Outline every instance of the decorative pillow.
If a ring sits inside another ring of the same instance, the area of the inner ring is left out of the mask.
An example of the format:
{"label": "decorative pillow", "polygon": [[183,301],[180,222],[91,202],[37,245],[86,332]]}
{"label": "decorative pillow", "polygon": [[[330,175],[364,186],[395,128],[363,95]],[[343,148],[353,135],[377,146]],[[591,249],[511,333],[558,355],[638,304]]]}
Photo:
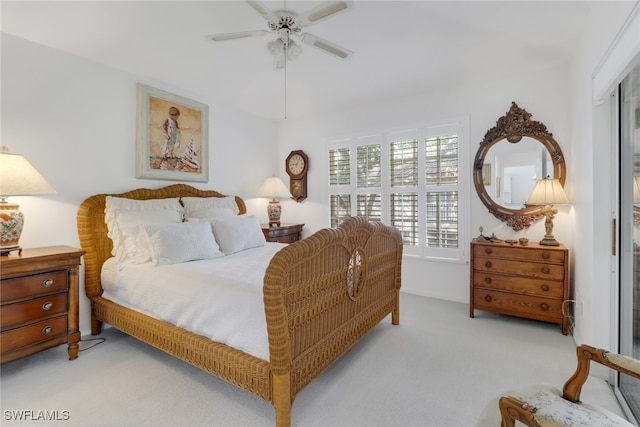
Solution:
{"label": "decorative pillow", "polygon": [[228,219],[233,218],[237,216],[237,212],[230,208],[213,207],[211,208],[195,209],[190,212],[187,218],[195,218],[218,219]]}
{"label": "decorative pillow", "polygon": [[159,225],[145,225],[143,226],[147,239],[153,262],[157,266],[184,262],[196,260],[214,258],[224,256],[220,251],[218,246],[211,231],[210,225],[205,222],[184,222],[186,223]]}
{"label": "decorative pillow", "polygon": [[215,238],[219,245],[221,250],[226,254],[232,254],[247,249],[255,247],[264,246],[266,241],[259,222],[258,218],[252,215],[246,215],[244,216],[237,216],[232,219],[216,219],[210,220]]}
{"label": "decorative pillow", "polygon": [[106,196],[105,221],[108,228],[108,235],[113,241],[112,255],[116,256],[116,261],[120,267],[130,263],[142,263],[150,260],[150,255],[144,232],[140,228],[140,224],[166,224],[182,222],[183,214],[183,208],[178,198],[143,200],[138,200]]}
{"label": "decorative pillow", "polygon": [[[206,210],[214,208],[224,208],[231,209],[236,216],[240,212],[234,196],[226,196],[224,197],[182,197],[181,200],[185,210],[185,217],[206,217],[201,215],[203,210]],[[200,212],[200,214],[194,214]]]}

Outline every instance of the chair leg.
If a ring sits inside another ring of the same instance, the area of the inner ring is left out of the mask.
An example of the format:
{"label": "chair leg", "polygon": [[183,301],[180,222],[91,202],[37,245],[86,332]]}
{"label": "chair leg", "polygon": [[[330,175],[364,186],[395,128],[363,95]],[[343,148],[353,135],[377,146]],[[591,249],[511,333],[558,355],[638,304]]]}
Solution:
{"label": "chair leg", "polygon": [[499,399],[499,405],[501,416],[501,427],[515,427],[515,421],[518,421],[530,427],[538,427],[538,423],[532,417],[534,410],[527,404],[513,397],[508,397],[504,396]]}

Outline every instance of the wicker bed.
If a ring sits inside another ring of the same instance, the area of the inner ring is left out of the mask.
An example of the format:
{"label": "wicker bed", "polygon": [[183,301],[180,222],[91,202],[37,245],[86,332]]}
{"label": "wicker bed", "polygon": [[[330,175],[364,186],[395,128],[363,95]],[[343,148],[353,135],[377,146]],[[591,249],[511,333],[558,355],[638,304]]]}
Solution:
{"label": "wicker bed", "polygon": [[[122,306],[102,297],[103,292],[100,278],[102,264],[111,256],[112,242],[108,237],[104,216],[106,193],[87,198],[80,206],[77,221],[80,242],[84,251],[86,293],[91,302],[91,320],[92,334],[100,334],[103,322],[189,363],[272,403],[275,409],[276,426],[291,425],[291,406],[296,394],[341,356],[367,332],[390,313],[393,325],[399,324],[399,293],[401,282],[402,241],[398,230],[379,223],[370,223],[360,218],[349,218],[338,228],[321,230],[307,238],[283,248],[272,259],[265,273],[263,292],[269,345],[270,360],[264,360]],[[181,183],[158,189],[139,189],[113,196],[143,200],[176,197],[224,197],[219,192],[200,190]],[[246,213],[245,201],[235,197],[241,214]]]}

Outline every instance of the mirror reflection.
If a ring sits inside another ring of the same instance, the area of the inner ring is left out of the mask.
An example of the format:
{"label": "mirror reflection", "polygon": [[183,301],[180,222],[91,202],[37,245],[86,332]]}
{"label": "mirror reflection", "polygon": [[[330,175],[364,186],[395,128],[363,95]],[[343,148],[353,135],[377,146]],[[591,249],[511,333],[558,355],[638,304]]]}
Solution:
{"label": "mirror reflection", "polygon": [[545,147],[537,140],[529,137],[523,137],[521,141],[516,144],[511,143],[504,139],[493,145],[488,151],[484,160],[484,169],[483,173],[485,188],[490,198],[499,205],[511,209],[522,209],[536,182],[548,176],[554,178],[553,167],[549,153]]}

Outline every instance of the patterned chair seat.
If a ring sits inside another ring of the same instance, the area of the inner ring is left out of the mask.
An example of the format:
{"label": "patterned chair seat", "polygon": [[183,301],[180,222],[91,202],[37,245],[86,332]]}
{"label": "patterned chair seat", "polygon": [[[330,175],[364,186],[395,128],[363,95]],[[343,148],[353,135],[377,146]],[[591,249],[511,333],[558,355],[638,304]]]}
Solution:
{"label": "patterned chair seat", "polygon": [[580,392],[589,375],[590,362],[594,361],[624,374],[640,379],[640,361],[629,357],[594,348],[583,344],[577,348],[578,365],[575,373],[565,384],[562,391],[554,387],[545,385],[530,386],[519,390],[513,391],[499,399],[499,405],[503,427],[515,427],[515,420],[531,427],[619,427],[623,426],[634,427],[632,423],[609,411],[580,402]]}

